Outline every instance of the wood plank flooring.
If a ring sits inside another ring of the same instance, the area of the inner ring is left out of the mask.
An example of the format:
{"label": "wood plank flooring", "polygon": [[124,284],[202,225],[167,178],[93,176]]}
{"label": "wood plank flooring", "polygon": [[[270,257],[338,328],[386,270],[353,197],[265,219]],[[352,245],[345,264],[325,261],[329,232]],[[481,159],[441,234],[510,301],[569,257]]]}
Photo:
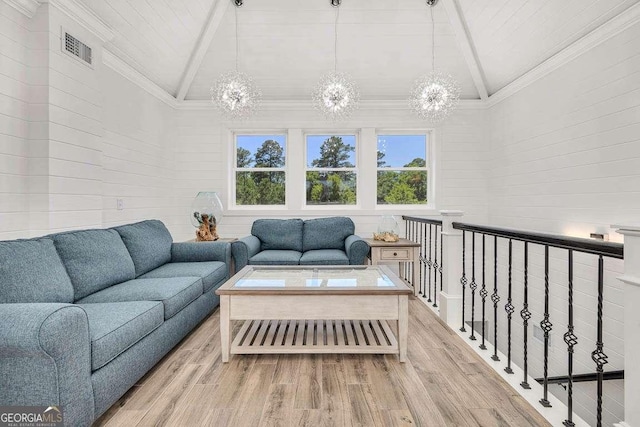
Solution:
{"label": "wood plank flooring", "polygon": [[94,425],[101,426],[364,426],[543,426],[550,425],[505,382],[474,353],[467,349],[465,343],[442,323],[437,316],[419,301],[412,298],[409,302],[409,337],[408,362],[400,365],[396,355],[234,355],[228,364],[222,364],[220,353],[219,312],[215,312],[210,316],[104,414]]}

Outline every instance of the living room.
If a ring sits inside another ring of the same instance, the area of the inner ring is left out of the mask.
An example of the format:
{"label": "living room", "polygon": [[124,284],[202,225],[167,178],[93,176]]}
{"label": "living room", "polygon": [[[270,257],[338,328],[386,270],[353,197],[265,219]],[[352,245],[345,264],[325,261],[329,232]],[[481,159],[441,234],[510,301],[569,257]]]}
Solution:
{"label": "living room", "polygon": [[[462,341],[450,345],[456,350],[437,363],[428,346],[448,347],[437,340],[466,326],[493,345],[497,335],[502,366],[511,355],[511,314],[504,309],[514,280],[514,364],[525,371],[529,343],[531,377],[549,391],[560,414],[547,415],[538,395],[523,398],[527,409],[517,415],[485,401],[459,408],[462,392],[425,379],[442,377],[444,371],[407,373],[395,356],[305,355],[292,366],[307,381],[352,375],[335,369],[368,369],[371,383],[347,382],[339,418],[324,419],[326,408],[291,399],[284,419],[250,415],[239,417],[236,406],[218,406],[188,424],[361,425],[374,424],[518,424],[533,416],[532,425],[573,418],[590,425],[639,425],[640,415],[630,402],[639,397],[636,365],[629,355],[640,343],[632,331],[638,315],[624,308],[638,300],[632,278],[640,263],[633,249],[638,212],[640,101],[640,6],[637,0],[593,0],[580,2],[507,0],[480,2],[465,0],[370,2],[356,0],[299,2],[280,0],[274,2],[207,0],[149,2],[81,0],[3,0],[0,4],[0,235],[2,243],[88,229],[110,229],[154,219],[166,226],[144,229],[163,246],[164,263],[171,259],[165,247],[190,248],[197,229],[192,220],[199,192],[216,192],[221,205],[217,226],[222,252],[213,262],[223,262],[232,280],[233,243],[253,234],[256,221],[347,217],[353,222],[353,234],[369,240],[392,222],[391,230],[417,245],[414,263],[390,263],[390,272],[416,291],[409,299],[408,363],[444,365],[463,353],[466,362],[479,367],[484,357]],[[232,377],[221,359],[219,309],[213,299],[203,322],[189,327],[190,334],[137,383],[111,407],[88,417],[102,425],[187,424],[169,408],[196,395],[189,375]],[[435,68],[450,77],[453,91],[444,116],[423,111],[415,87]],[[244,72],[255,88],[246,111],[236,112],[214,90],[232,72]],[[324,76],[333,71],[345,72],[344,85],[358,88],[343,111],[322,111]],[[567,358],[575,346],[563,340],[574,305],[569,300],[567,249],[576,252],[575,283],[583,286],[576,297],[576,368],[567,375]],[[229,363],[253,382],[289,357],[234,354]],[[426,391],[437,415],[421,413],[407,396],[375,406],[383,392],[367,391],[370,384],[388,392],[391,384]],[[256,159],[269,140],[279,157],[269,167]],[[343,156],[338,165],[325,163],[331,141],[337,141]],[[520,313],[527,282],[531,287],[531,324]],[[233,401],[237,405],[256,395],[240,380]],[[119,230],[124,245],[143,237],[136,231]],[[0,372],[7,372],[12,348],[2,348]],[[185,249],[174,259],[193,260],[202,249]],[[501,302],[492,303],[494,260]],[[66,405],[23,398],[21,406]],[[598,288],[598,256],[604,256],[602,290]],[[574,382],[573,374],[593,374],[595,379]],[[387,384],[383,378],[387,368],[399,377]],[[136,279],[141,273],[134,253],[131,268]],[[513,386],[505,395],[519,395],[521,378]],[[211,392],[220,378],[210,383],[194,383]],[[546,332],[537,325],[550,319],[554,329]],[[575,390],[575,403],[566,391],[569,378]],[[327,367],[328,378],[316,372],[316,364]],[[267,173],[272,186],[259,187]],[[433,395],[456,395],[450,402]],[[75,251],[73,239],[61,245]],[[18,405],[14,397],[0,406]],[[586,238],[594,247],[573,240]],[[596,356],[605,351],[609,363]]]}

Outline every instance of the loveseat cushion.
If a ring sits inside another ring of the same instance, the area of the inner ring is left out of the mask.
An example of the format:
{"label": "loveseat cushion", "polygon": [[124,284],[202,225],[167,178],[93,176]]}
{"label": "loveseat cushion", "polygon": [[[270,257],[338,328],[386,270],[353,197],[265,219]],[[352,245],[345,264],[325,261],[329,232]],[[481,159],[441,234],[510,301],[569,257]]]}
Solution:
{"label": "loveseat cushion", "polygon": [[259,219],[253,222],[251,234],[259,238],[261,242],[261,250],[289,250],[302,252],[303,248],[302,239],[303,221],[300,219]]}
{"label": "loveseat cushion", "polygon": [[61,233],[52,236],[55,245],[73,285],[76,300],[106,288],[112,285],[135,278],[134,264],[120,236],[116,231],[108,229],[94,229]]}
{"label": "loveseat cushion", "polygon": [[349,259],[343,250],[333,249],[319,249],[317,250],[312,250],[304,252],[300,260],[300,265],[349,265]]}
{"label": "loveseat cushion", "polygon": [[141,279],[148,278],[166,278],[192,276],[201,278],[203,282],[204,292],[208,292],[218,285],[222,284],[228,277],[226,263],[215,261],[208,262],[174,262],[165,264],[147,273],[140,277]]}
{"label": "loveseat cushion", "polygon": [[171,257],[172,236],[168,230],[162,222],[157,220],[149,220],[122,226],[114,228],[120,235],[130,254],[134,264],[136,277],[140,276],[170,261]]}
{"label": "loveseat cushion", "polygon": [[164,305],[164,320],[169,319],[193,301],[203,294],[203,287],[202,280],[198,277],[134,279],[108,288],[88,296],[77,302],[79,304],[136,301],[161,301]]}
{"label": "loveseat cushion", "polygon": [[355,226],[352,220],[346,217],[332,217],[328,218],[322,218],[305,220],[303,227],[303,252],[311,250],[322,249],[345,249],[345,239],[349,236],[354,234],[355,230]]}
{"label": "loveseat cushion", "polygon": [[136,301],[130,302],[79,304],[87,313],[91,343],[91,353],[92,371],[99,369],[146,336],[162,324],[164,320],[164,311],[163,306],[160,302],[152,301]]}
{"label": "loveseat cushion", "polygon": [[0,303],[69,303],[73,302],[74,289],[70,280],[51,239],[44,238],[42,239],[7,241],[0,242]]}
{"label": "loveseat cushion", "polygon": [[302,254],[301,252],[290,250],[264,250],[250,258],[249,264],[254,265],[298,265]]}

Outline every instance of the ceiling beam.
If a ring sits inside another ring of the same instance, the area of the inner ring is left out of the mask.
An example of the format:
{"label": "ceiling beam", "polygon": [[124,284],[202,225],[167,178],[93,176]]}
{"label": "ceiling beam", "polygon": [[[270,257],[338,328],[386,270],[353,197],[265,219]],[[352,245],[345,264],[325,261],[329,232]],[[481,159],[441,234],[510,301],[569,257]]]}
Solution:
{"label": "ceiling beam", "polygon": [[183,101],[199,69],[224,16],[228,8],[230,0],[217,0],[217,1],[211,12],[194,50],[192,54],[185,70],[178,89],[176,97],[177,101]]}
{"label": "ceiling beam", "polygon": [[441,0],[446,10],[460,47],[477,90],[482,100],[488,100],[488,93],[484,79],[484,75],[467,27],[459,7],[457,0]]}

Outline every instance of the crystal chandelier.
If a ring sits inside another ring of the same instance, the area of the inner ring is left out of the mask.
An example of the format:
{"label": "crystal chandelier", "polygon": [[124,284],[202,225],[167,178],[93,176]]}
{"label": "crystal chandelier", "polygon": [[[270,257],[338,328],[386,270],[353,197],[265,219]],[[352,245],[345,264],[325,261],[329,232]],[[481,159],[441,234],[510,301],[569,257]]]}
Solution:
{"label": "crystal chandelier", "polygon": [[449,116],[455,109],[458,103],[460,94],[460,88],[457,82],[449,75],[436,71],[435,66],[435,27],[433,15],[433,8],[438,0],[427,0],[427,3],[430,7],[430,11],[432,27],[432,72],[416,81],[411,92],[410,104],[412,108],[420,118],[429,120],[434,123],[440,122]]}
{"label": "crystal chandelier", "polygon": [[314,90],[313,95],[314,106],[329,119],[336,121],[348,118],[356,108],[360,97],[357,87],[352,83],[347,75],[337,71],[337,46],[338,42],[337,25],[341,0],[330,0],[331,5],[336,8],[334,28],[334,70],[322,77]]}
{"label": "crystal chandelier", "polygon": [[235,45],[236,49],[235,58],[235,71],[222,75],[210,90],[212,101],[217,108],[221,110],[224,115],[233,119],[242,119],[251,115],[257,108],[261,98],[261,94],[251,79],[245,74],[238,71],[238,8],[243,5],[243,0],[234,0],[235,7]]}

